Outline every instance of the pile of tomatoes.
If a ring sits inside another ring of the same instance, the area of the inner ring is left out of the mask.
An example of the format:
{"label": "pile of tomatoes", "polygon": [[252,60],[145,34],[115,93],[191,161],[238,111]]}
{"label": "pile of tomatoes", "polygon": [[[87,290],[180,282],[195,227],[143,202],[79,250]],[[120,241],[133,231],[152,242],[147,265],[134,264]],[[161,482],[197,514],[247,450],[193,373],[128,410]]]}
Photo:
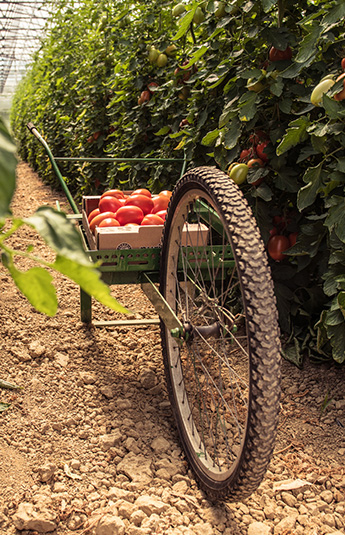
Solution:
{"label": "pile of tomatoes", "polygon": [[149,190],[142,188],[134,191],[129,195],[117,189],[105,191],[100,198],[97,208],[92,211],[88,216],[88,220],[91,232],[95,233],[96,227],[112,227],[140,225],[163,225],[166,215],[168,206],[172,192],[166,190],[162,191],[157,195],[151,195]]}

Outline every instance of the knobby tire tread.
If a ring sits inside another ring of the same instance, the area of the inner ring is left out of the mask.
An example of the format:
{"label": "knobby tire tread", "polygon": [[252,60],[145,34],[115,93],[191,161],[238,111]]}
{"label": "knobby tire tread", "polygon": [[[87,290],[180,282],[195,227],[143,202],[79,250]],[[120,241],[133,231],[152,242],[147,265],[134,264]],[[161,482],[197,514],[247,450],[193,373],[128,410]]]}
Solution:
{"label": "knobby tire tread", "polygon": [[169,370],[169,365],[165,339],[165,326],[161,323],[163,354],[169,395],[181,439],[188,459],[193,466],[196,478],[211,500],[226,500],[238,501],[247,497],[255,491],[265,475],[273,450],[278,422],[280,391],[280,344],[277,312],[273,286],[266,254],[253,214],[237,185],[222,171],[211,167],[200,167],[188,171],[179,181],[174,189],[170,202],[167,219],[163,233],[160,268],[161,274],[161,291],[164,296],[165,272],[166,259],[169,254],[169,235],[174,208],[181,196],[189,189],[197,187],[211,196],[224,216],[229,229],[230,239],[242,289],[243,300],[245,304],[250,347],[250,388],[248,417],[245,441],[236,470],[227,481],[220,485],[207,477],[193,463],[193,454],[186,450],[183,433],[174,399]]}

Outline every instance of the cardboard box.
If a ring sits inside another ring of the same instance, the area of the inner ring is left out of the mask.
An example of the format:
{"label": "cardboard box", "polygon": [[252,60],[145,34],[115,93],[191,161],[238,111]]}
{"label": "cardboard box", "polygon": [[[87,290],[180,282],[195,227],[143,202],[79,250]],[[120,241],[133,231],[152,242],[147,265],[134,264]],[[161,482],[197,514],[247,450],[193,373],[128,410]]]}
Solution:
{"label": "cardboard box", "polygon": [[[83,211],[82,209],[83,225],[89,246],[93,250],[130,249],[135,249],[156,247],[160,246],[163,230],[163,226],[159,225],[137,226],[129,227],[112,227],[96,228],[95,235],[91,232],[87,218],[91,211],[97,208],[100,196],[83,197]],[[199,245],[203,243],[207,243],[208,237],[208,229],[206,225],[201,225],[201,230],[202,236],[200,236],[200,229],[198,224],[189,224],[188,232],[189,240],[193,246]],[[182,233],[187,237],[186,228]]]}

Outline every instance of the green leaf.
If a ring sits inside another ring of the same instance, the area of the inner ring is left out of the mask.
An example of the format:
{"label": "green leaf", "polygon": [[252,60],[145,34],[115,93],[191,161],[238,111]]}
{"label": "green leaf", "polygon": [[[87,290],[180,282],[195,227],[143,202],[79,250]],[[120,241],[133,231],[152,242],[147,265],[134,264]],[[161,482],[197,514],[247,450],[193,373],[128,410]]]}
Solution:
{"label": "green leaf", "polygon": [[345,2],[341,1],[336,3],[336,4],[332,9],[328,10],[321,23],[325,31],[326,30],[327,31],[329,25],[335,24],[336,23],[345,17]]}
{"label": "green leaf", "polygon": [[329,208],[327,218],[326,216],[325,225],[328,227],[330,232],[334,230],[339,239],[345,244],[345,199],[337,196],[333,196],[333,200],[337,200],[337,203]]}
{"label": "green leaf", "polygon": [[298,339],[295,337],[293,337],[293,342],[292,344],[287,346],[282,349],[282,354],[284,358],[299,367],[301,367],[303,362],[303,355],[300,350],[300,345]]}
{"label": "green leaf", "polygon": [[317,23],[315,23],[310,32],[302,41],[300,45],[299,51],[296,57],[296,63],[304,63],[308,61],[310,57],[314,56],[316,51],[316,47],[322,31],[322,27]]}
{"label": "green leaf", "polygon": [[90,266],[91,263],[84,251],[80,235],[70,220],[67,219],[66,215],[53,209],[52,207],[42,206],[34,214],[24,221],[34,227],[39,233],[48,245],[58,254],[86,266]]}
{"label": "green leaf", "polygon": [[0,388],[4,389],[15,390],[23,388],[21,387],[8,382],[1,379],[0,380]]}
{"label": "green leaf", "polygon": [[39,267],[35,267],[25,271],[19,271],[14,265],[12,261],[9,261],[6,265],[17,287],[30,302],[36,310],[49,316],[54,316],[57,310],[58,304],[55,288],[52,283],[53,277],[43,268]]}
{"label": "green leaf", "polygon": [[155,133],[156,136],[160,136],[168,134],[170,132],[171,128],[169,125],[165,125],[167,126],[163,126],[159,131]]}
{"label": "green leaf", "polygon": [[337,299],[339,306],[344,318],[345,318],[345,292],[343,291],[338,294]]}
{"label": "green leaf", "polygon": [[10,212],[10,204],[15,188],[15,172],[17,161],[15,154],[16,149],[11,139],[2,119],[0,117],[0,218],[7,216]]}
{"label": "green leaf", "polygon": [[276,4],[278,0],[261,0],[261,3],[265,12],[267,13],[275,4],[276,6]]}
{"label": "green leaf", "polygon": [[345,110],[341,103],[329,97],[325,94],[323,96],[323,106],[327,115],[332,119],[340,119],[345,116]]}
{"label": "green leaf", "polygon": [[3,412],[9,408],[11,404],[9,403],[0,402],[0,413]]}
{"label": "green leaf", "polygon": [[188,62],[188,64],[182,66],[181,68],[185,70],[186,69],[188,69],[194,64],[209,50],[209,46],[205,45],[203,45],[195,51],[192,55],[192,56]]}
{"label": "green leaf", "polygon": [[317,194],[321,191],[323,183],[322,182],[323,174],[322,169],[323,161],[319,165],[313,168],[309,168],[304,175],[303,179],[307,186],[302,187],[298,193],[297,202],[297,206],[300,211],[311,205],[315,201]]}
{"label": "green leaf", "polygon": [[215,129],[204,136],[201,141],[201,144],[205,146],[213,146],[220,133],[220,131],[219,129]]}
{"label": "green leaf", "polygon": [[241,121],[249,121],[255,116],[256,112],[256,107],[257,93],[252,91],[248,91],[242,95],[239,101],[239,117]]}
{"label": "green leaf", "polygon": [[198,6],[196,4],[195,6],[183,16],[179,24],[179,29],[177,33],[173,38],[172,36],[172,40],[177,40],[184,36],[186,34],[189,29],[191,24],[192,24],[193,19],[196,9]]}
{"label": "green leaf", "polygon": [[228,150],[230,150],[236,146],[238,141],[241,135],[241,131],[240,124],[237,118],[234,118],[228,126],[223,136],[223,141],[224,147]]}
{"label": "green leaf", "polygon": [[310,123],[309,119],[306,117],[301,117],[290,123],[285,135],[276,150],[277,155],[279,156],[293,147],[302,142],[306,140],[308,137],[306,130]]}
{"label": "green leaf", "polygon": [[99,271],[78,263],[68,258],[65,258],[59,255],[52,266],[52,268],[58,271],[72,280],[82,288],[87,293],[95,298],[101,303],[118,312],[123,313],[128,313],[129,311],[120,304],[111,296],[109,287],[99,279],[101,275]]}

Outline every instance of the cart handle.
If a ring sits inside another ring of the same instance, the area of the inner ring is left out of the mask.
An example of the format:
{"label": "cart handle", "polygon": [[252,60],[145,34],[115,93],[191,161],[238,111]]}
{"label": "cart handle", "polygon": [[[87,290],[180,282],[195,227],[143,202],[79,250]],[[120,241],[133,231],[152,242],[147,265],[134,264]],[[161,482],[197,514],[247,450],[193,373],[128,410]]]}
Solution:
{"label": "cart handle", "polygon": [[27,123],[27,127],[32,134],[38,139],[45,149],[51,163],[58,179],[65,193],[69,203],[72,209],[74,214],[79,214],[80,211],[75,203],[68,187],[63,177],[52,153],[47,143],[44,139],[39,133],[33,122]]}

